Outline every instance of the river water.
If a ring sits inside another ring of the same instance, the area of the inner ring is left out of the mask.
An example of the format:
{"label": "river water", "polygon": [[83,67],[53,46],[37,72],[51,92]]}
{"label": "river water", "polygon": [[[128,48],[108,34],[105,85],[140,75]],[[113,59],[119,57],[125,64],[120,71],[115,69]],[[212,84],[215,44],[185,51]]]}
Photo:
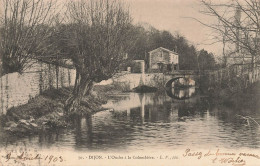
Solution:
{"label": "river water", "polygon": [[172,89],[170,92],[158,94],[154,93],[139,94],[135,93],[123,94],[112,98],[103,106],[109,110],[99,112],[91,116],[85,117],[79,117],[75,119],[74,128],[42,133],[35,135],[18,138],[15,136],[8,136],[1,134],[0,139],[0,147],[10,147],[19,145],[38,148],[51,148],[81,151],[113,151],[111,152],[126,151],[151,150],[155,152],[163,150],[169,150],[188,147],[205,148],[250,148],[255,149],[260,148],[260,127],[251,122],[250,125],[238,115],[249,116],[260,120],[260,111],[255,107],[244,109],[235,109],[231,107],[217,106],[211,105],[207,98],[199,94],[194,87],[183,90]]}

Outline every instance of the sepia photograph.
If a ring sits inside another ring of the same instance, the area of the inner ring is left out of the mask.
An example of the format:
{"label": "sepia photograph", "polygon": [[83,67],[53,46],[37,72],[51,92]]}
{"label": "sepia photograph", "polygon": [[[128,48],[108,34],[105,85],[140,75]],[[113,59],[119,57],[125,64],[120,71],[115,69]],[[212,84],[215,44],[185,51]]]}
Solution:
{"label": "sepia photograph", "polygon": [[0,0],[0,166],[134,166],[256,166],[260,166],[260,0]]}

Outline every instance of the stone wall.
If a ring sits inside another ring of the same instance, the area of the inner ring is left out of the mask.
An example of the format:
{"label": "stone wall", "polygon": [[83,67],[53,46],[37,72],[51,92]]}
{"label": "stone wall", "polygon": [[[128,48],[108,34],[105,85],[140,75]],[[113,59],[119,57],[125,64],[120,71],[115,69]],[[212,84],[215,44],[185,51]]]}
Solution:
{"label": "stone wall", "polygon": [[198,80],[198,77],[194,75],[176,75],[176,76],[160,73],[119,73],[111,79],[104,81],[98,84],[101,85],[113,84],[125,86],[129,88],[129,90],[131,90],[136,87],[140,85],[145,85],[158,88],[165,88],[167,82],[176,77],[184,77],[187,79],[185,80],[183,79],[179,79],[180,83],[184,84],[186,80],[187,80],[189,81],[186,83],[192,86],[195,86],[195,82],[199,81]]}
{"label": "stone wall", "polygon": [[108,83],[120,83],[130,87],[130,89],[132,89],[140,85],[146,85],[155,87],[159,88],[164,87],[166,82],[172,78],[173,77],[165,75],[162,73],[127,73],[125,74],[117,75]]}
{"label": "stone wall", "polygon": [[76,74],[76,72],[74,69],[70,69],[63,67],[45,63],[37,62],[38,63],[33,63],[31,67],[23,72],[22,74],[16,73],[10,73],[5,75],[0,78],[0,115],[5,114],[7,109],[14,107],[19,105],[26,104],[30,98],[33,98],[38,95],[45,90],[52,88],[57,88],[73,86]]}

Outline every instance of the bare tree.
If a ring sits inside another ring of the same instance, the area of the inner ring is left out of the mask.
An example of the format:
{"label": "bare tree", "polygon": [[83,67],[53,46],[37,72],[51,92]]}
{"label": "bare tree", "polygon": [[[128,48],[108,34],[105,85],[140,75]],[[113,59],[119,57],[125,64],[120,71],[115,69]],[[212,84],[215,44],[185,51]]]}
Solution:
{"label": "bare tree", "polygon": [[[260,0],[243,0],[245,1],[235,0],[225,2],[206,0],[202,0],[202,3],[205,8],[203,13],[217,19],[219,21],[214,24],[203,24],[211,28],[215,31],[216,35],[214,37],[215,40],[223,43],[225,47],[229,47],[233,49],[233,51],[229,50],[229,54],[238,59],[243,63],[246,58],[250,57],[253,69],[255,64],[259,60],[260,54],[260,40],[259,36],[260,26],[259,20],[260,12]],[[225,48],[223,48],[223,53],[225,56]]]}
{"label": "bare tree", "polygon": [[66,31],[66,35],[63,35],[63,41],[67,48],[65,49],[69,56],[72,60],[76,69],[76,77],[74,89],[72,96],[67,100],[66,109],[69,112],[75,112],[80,104],[83,96],[88,95],[93,86],[93,83],[102,81],[112,77],[118,70],[121,64],[124,63],[124,56],[126,53],[129,41],[131,37],[129,34],[131,25],[131,19],[128,10],[123,3],[117,0],[82,0],[78,1],[72,1],[68,3],[67,13],[68,19],[68,23],[62,26],[62,32]]}
{"label": "bare tree", "polygon": [[0,15],[0,30],[1,36],[0,45],[1,49],[3,74],[14,72],[21,72],[27,68],[31,63],[32,59],[46,52],[51,44],[46,42],[51,34],[51,30],[50,27],[55,16],[53,8],[55,3],[51,0],[47,1],[41,0],[1,0],[0,4],[2,7],[3,11]]}

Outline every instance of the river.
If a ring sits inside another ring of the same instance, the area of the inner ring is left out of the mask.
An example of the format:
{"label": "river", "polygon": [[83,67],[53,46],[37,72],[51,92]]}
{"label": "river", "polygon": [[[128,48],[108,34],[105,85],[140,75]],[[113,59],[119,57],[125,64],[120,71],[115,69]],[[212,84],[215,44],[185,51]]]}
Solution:
{"label": "river", "polygon": [[35,135],[19,137],[1,134],[0,139],[0,147],[25,146],[46,149],[50,148],[83,151],[113,151],[111,152],[126,151],[151,150],[155,152],[162,150],[169,150],[188,147],[207,148],[251,148],[255,149],[260,148],[260,127],[251,122],[250,125],[238,115],[249,116],[260,120],[260,112],[257,108],[239,109],[235,109],[231,107],[219,106],[213,106],[208,101],[207,97],[200,95],[194,87],[183,90],[178,90],[174,89],[167,93],[148,93],[144,94],[132,93],[123,94],[117,98],[113,98],[103,106],[109,110],[99,112],[87,117],[80,117],[76,118],[72,129],[66,129],[42,133]]}

